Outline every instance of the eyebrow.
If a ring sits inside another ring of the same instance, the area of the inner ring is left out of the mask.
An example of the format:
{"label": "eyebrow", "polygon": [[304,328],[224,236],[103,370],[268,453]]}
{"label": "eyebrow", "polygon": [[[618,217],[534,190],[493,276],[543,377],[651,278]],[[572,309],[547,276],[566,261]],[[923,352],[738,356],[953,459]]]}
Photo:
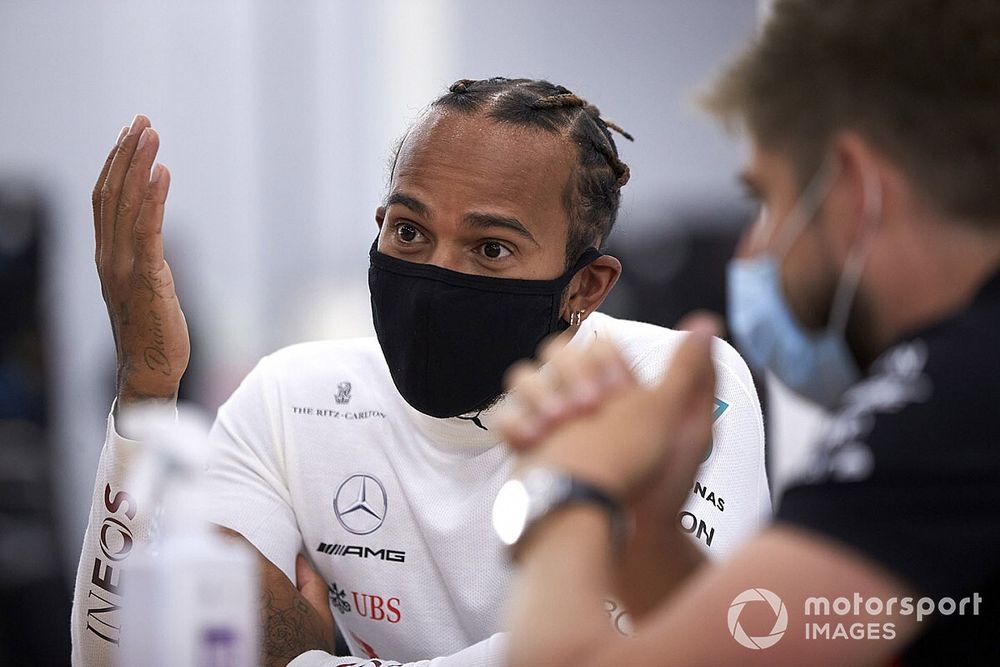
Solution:
{"label": "eyebrow", "polygon": [[418,199],[410,195],[400,192],[395,192],[388,197],[385,203],[386,208],[395,204],[404,206],[421,216],[427,217],[429,214],[429,208],[422,202]]}
{"label": "eyebrow", "polygon": [[474,212],[466,214],[464,218],[465,223],[471,227],[477,229],[503,228],[510,230],[531,241],[537,246],[539,245],[535,238],[525,226],[516,218],[499,215],[495,214]]}
{"label": "eyebrow", "polygon": [[[512,231],[529,240],[537,246],[538,242],[524,224],[520,222],[517,218],[495,214],[479,212],[465,214],[463,219],[464,223],[474,229],[504,228]],[[395,204],[404,206],[420,216],[429,217],[430,210],[428,206],[415,197],[402,192],[394,192],[388,196],[385,202],[386,208]]]}

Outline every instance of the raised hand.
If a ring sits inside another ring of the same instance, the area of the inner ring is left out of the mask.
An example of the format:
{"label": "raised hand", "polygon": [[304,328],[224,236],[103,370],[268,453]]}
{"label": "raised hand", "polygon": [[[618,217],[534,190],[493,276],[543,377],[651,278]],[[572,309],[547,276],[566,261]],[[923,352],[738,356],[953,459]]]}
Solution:
{"label": "raised hand", "polygon": [[117,394],[120,408],[144,400],[171,401],[175,399],[180,380],[189,362],[190,346],[187,325],[174,289],[173,277],[163,254],[162,227],[165,202],[171,176],[165,165],[153,164],[159,147],[159,138],[147,117],[138,115],[129,128],[123,128],[101,171],[92,194],[96,245],[95,258],[104,298],[110,318],[117,352]]}

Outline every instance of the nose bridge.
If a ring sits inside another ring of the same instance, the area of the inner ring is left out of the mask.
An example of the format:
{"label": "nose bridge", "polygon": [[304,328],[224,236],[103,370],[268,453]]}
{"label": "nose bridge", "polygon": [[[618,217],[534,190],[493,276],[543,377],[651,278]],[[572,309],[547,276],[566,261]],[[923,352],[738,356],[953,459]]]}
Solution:
{"label": "nose bridge", "polygon": [[439,236],[436,240],[431,254],[428,260],[429,264],[453,271],[461,272],[464,262],[462,243],[451,235],[445,234]]}

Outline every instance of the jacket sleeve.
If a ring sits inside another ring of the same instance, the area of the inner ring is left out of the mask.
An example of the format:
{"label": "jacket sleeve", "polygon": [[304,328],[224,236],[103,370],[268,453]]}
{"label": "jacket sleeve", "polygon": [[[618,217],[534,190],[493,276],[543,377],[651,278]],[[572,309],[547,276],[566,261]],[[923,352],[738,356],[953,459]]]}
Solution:
{"label": "jacket sleeve", "polygon": [[240,533],[294,582],[295,578],[295,557],[302,547],[302,539],[293,508],[287,479],[280,412],[277,408],[279,390],[271,369],[271,357],[264,357],[248,375],[232,395],[220,408],[209,437],[212,448],[206,479],[207,492],[212,504],[206,509],[207,517],[211,522]]}
{"label": "jacket sleeve", "polygon": [[127,487],[129,462],[140,443],[121,437],[115,430],[114,408],[112,408],[97,472],[92,503],[76,577],[71,618],[72,664],[99,667],[115,664],[122,624],[121,572],[137,545],[148,540],[154,518],[151,508],[138,505],[135,497]]}

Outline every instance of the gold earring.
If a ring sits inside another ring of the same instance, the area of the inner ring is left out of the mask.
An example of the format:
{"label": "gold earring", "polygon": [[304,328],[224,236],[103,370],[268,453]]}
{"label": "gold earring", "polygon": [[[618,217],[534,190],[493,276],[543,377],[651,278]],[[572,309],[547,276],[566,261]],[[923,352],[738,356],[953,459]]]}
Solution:
{"label": "gold earring", "polygon": [[582,323],[584,311],[583,310],[579,310],[571,313],[570,320],[570,326],[578,326]]}

